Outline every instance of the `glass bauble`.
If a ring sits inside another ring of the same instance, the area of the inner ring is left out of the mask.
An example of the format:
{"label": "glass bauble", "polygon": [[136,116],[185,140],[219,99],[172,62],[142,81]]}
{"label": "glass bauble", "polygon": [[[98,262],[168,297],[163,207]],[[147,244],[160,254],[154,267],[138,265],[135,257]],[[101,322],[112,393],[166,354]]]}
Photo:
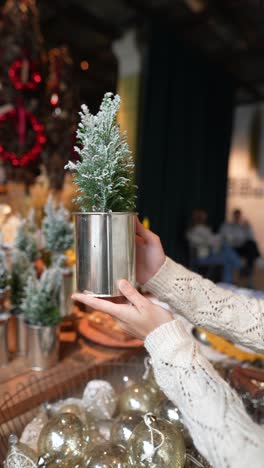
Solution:
{"label": "glass bauble", "polygon": [[110,443],[106,442],[105,444],[99,445],[93,448],[89,453],[85,466],[88,468],[127,468],[127,455],[125,449],[120,446],[114,445]]}
{"label": "glass bauble", "polygon": [[39,456],[42,456],[48,466],[51,461],[55,460],[55,465],[65,468],[73,468],[78,466],[83,460],[84,455],[89,445],[91,438],[86,427],[76,415],[69,413],[61,413],[53,416],[43,428],[40,434],[38,444],[38,450]]}
{"label": "glass bauble", "polygon": [[185,440],[185,444],[189,447],[192,443],[192,440],[189,432],[187,428],[184,424],[182,415],[178,408],[169,400],[165,398],[155,412],[156,415],[162,419],[165,419],[169,421],[177,427],[180,429],[183,434]]}
{"label": "glass bauble", "polygon": [[128,442],[127,451],[128,449],[128,459],[129,467],[140,468],[138,467],[151,468],[155,467],[162,468],[184,468],[186,457],[186,451],[183,437],[181,432],[174,425],[167,421],[157,418],[154,415],[148,414],[144,416],[144,420],[135,428]]}
{"label": "glass bauble", "polygon": [[110,419],[113,415],[116,409],[117,402],[117,398],[115,390],[109,382],[102,380],[93,380],[88,383],[84,391],[82,400],[85,406],[87,411],[96,419]]}
{"label": "glass bauble", "polygon": [[189,449],[187,453],[187,458],[185,468],[200,468],[198,467],[207,468],[212,468],[211,466],[203,456],[198,452],[194,446],[192,447],[194,448]]}
{"label": "glass bauble", "polygon": [[113,444],[119,445],[126,446],[129,439],[132,433],[135,428],[142,420],[142,413],[134,411],[129,412],[121,414],[116,419],[113,424],[111,434],[111,440]]}
{"label": "glass bauble", "polygon": [[138,411],[144,413],[151,411],[153,412],[159,403],[160,399],[159,395],[150,388],[147,384],[143,383],[144,384],[135,384],[130,387],[121,394],[119,398],[118,405],[118,409],[119,413],[127,412],[132,411]]}
{"label": "glass bauble", "polygon": [[29,447],[23,443],[18,441],[18,439],[16,435],[11,434],[9,438],[9,448],[6,459],[4,464],[5,468],[36,468],[37,464],[37,454]]}

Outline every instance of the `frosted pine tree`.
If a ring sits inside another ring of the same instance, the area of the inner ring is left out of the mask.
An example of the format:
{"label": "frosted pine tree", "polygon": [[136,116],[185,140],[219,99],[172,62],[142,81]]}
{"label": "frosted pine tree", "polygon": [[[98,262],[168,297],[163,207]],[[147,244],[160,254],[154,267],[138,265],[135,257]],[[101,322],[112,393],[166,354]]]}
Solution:
{"label": "frosted pine tree", "polygon": [[20,307],[25,293],[25,289],[29,276],[32,275],[32,268],[28,258],[26,254],[20,250],[14,249],[12,256],[11,262],[10,281],[10,298],[12,306],[13,313],[17,313],[21,312]]}
{"label": "frosted pine tree", "polygon": [[70,221],[68,212],[64,208],[61,204],[58,208],[54,207],[52,196],[49,196],[48,200],[45,207],[45,216],[42,222],[42,230],[45,241],[45,248],[49,251],[55,256],[61,255],[68,249],[72,247],[74,239],[73,225]]}
{"label": "frosted pine tree", "polygon": [[22,252],[24,252],[30,262],[34,262],[39,256],[39,252],[36,234],[37,229],[36,228],[34,217],[34,210],[31,210],[27,219],[24,219],[18,229],[14,244],[14,247]]}
{"label": "frosted pine tree", "polygon": [[136,187],[133,182],[134,178],[134,163],[128,145],[125,133],[121,134],[119,126],[117,122],[117,115],[120,105],[120,97],[117,95],[113,97],[112,93],[106,93],[102,101],[99,112],[93,116],[86,105],[82,105],[82,111],[80,112],[81,120],[78,126],[77,137],[79,144],[75,149],[81,159],[75,163],[70,162],[64,167],[74,172],[73,180],[77,187],[79,194],[75,201],[80,205],[82,211],[105,212],[110,211],[130,211],[135,208],[136,198]]}
{"label": "frosted pine tree", "polygon": [[2,297],[7,290],[9,286],[9,274],[6,262],[4,250],[0,249],[0,298]]}
{"label": "frosted pine tree", "polygon": [[45,270],[39,281],[34,273],[28,280],[25,289],[25,295],[21,307],[24,314],[24,318],[26,322],[32,325],[48,326],[57,324],[60,320],[59,305],[60,307],[60,291],[62,280],[61,268],[53,267]]}

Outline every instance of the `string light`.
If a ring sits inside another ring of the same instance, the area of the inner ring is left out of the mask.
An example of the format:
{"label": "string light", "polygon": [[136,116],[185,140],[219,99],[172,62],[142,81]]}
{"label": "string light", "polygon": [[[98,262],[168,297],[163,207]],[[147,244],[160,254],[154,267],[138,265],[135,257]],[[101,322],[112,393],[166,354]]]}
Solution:
{"label": "string light", "polygon": [[82,62],[81,60],[80,66],[83,71],[87,71],[89,69],[89,65],[88,61],[84,60]]}
{"label": "string light", "polygon": [[51,105],[55,106],[57,105],[59,101],[59,97],[57,93],[53,93],[51,96],[50,101]]}

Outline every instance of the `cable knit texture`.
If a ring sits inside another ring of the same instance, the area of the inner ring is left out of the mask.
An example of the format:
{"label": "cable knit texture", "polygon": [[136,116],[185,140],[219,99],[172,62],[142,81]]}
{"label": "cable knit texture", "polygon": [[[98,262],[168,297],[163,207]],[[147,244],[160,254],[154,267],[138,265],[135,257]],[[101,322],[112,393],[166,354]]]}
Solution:
{"label": "cable knit texture", "polygon": [[[151,356],[155,374],[158,383],[166,395],[179,407],[196,446],[214,468],[264,468],[264,430],[254,423],[247,414],[239,397],[218,374],[201,352],[198,344],[185,330],[182,324],[176,320],[165,324],[155,330],[145,339],[145,346]],[[192,322],[224,336],[231,340],[248,346],[259,351],[263,351],[263,324],[264,302],[237,296],[229,291],[225,291],[167,258],[159,273],[147,283],[145,287]]]}

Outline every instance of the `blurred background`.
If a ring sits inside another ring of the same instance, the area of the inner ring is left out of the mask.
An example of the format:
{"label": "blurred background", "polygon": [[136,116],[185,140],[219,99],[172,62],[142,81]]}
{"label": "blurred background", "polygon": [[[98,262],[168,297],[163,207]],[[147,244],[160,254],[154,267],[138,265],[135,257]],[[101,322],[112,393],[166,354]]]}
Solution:
{"label": "blurred background", "polygon": [[262,58],[264,43],[263,4],[256,0],[6,0],[0,0],[0,163],[1,203],[8,202],[14,210],[24,215],[31,206],[41,213],[50,191],[71,210],[72,187],[70,176],[63,169],[67,160],[76,158],[73,148],[80,104],[86,103],[92,112],[96,112],[105,91],[119,92],[123,101],[119,117],[121,128],[127,131],[129,144],[135,158],[139,191],[138,210],[142,219],[146,218],[152,229],[160,235],[167,253],[175,259],[188,263],[189,249],[186,234],[193,210],[200,209],[206,211],[211,229],[215,232],[235,208],[240,209],[245,220],[252,227],[260,252],[264,253],[263,216],[264,192],[264,132],[263,109],[264,87],[264,63]]}

